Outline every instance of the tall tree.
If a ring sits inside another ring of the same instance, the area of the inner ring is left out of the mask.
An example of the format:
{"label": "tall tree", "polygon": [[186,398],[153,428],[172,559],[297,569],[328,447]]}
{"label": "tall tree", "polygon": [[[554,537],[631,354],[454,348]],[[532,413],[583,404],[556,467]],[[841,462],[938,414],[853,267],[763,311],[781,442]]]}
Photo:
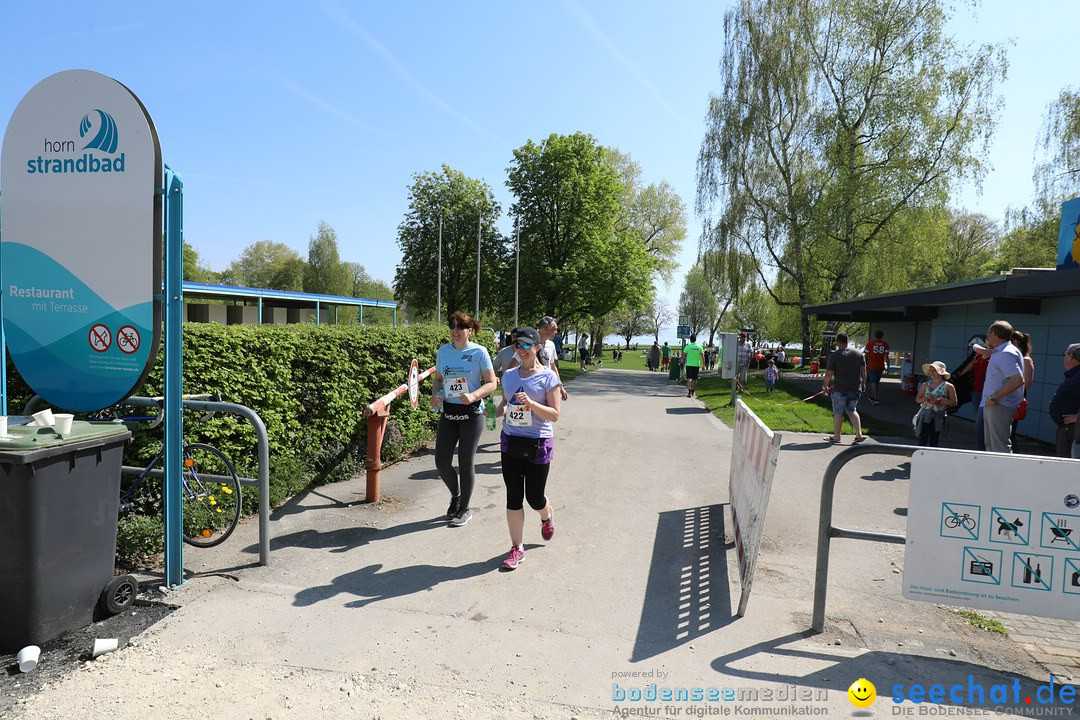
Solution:
{"label": "tall tree", "polygon": [[[1001,49],[985,45],[968,52],[943,33],[950,16],[946,0],[744,0],[726,14],[721,94],[711,99],[707,131],[698,160],[698,207],[703,213],[717,206],[722,213],[704,247],[723,250],[740,244],[759,259],[759,276],[776,303],[802,306],[869,290],[854,283],[852,273],[867,256],[891,254],[889,226],[906,206],[944,204],[952,185],[965,178],[980,178],[985,169],[979,158],[995,126],[994,80],[1004,74],[1005,60]],[[792,293],[785,295],[776,291],[781,278],[790,278]],[[803,320],[804,350],[810,345],[809,318]]]}
{"label": "tall tree", "polygon": [[697,334],[710,325],[711,319],[715,317],[717,310],[717,299],[710,286],[703,267],[699,261],[688,272],[684,282],[684,288],[680,296],[678,309],[680,316],[685,316],[693,334]]}
{"label": "tall tree", "polygon": [[1041,156],[1036,164],[1033,177],[1036,187],[1036,205],[1052,207],[1054,212],[1061,201],[1080,194],[1080,92],[1067,86],[1060,93],[1057,99],[1048,105],[1037,143],[1037,149],[1041,150]]}
{"label": "tall tree", "polygon": [[242,251],[240,258],[234,260],[223,274],[223,282],[232,285],[292,291],[302,291],[305,263],[303,259],[296,251],[284,244],[266,240],[262,240],[252,244]]}
{"label": "tall tree", "polygon": [[659,343],[659,336],[663,327],[674,319],[676,319],[670,308],[664,300],[660,299],[654,299],[649,308],[649,316],[648,329],[654,335],[654,339]]}
{"label": "tall tree", "polygon": [[208,283],[214,283],[220,280],[219,274],[203,265],[196,249],[185,241],[182,246],[183,256],[183,278],[188,281]]}
{"label": "tall tree", "polygon": [[665,180],[658,184],[641,185],[641,167],[627,155],[616,149],[608,149],[608,160],[618,173],[623,185],[623,190],[620,199],[620,211],[616,220],[616,232],[629,234],[643,245],[655,263],[655,271],[669,285],[674,271],[678,266],[678,255],[686,236],[686,212],[684,202]]}
{"label": "tall tree", "polygon": [[512,212],[520,224],[522,267],[530,269],[520,276],[521,315],[528,318],[549,314],[566,319],[603,318],[624,302],[641,306],[652,292],[651,277],[655,264],[639,237],[616,231],[623,186],[606,150],[589,135],[578,133],[568,136],[553,134],[539,143],[531,141],[515,150],[506,185],[516,197]]}
{"label": "tall tree", "polygon": [[303,277],[304,292],[343,296],[351,296],[353,279],[350,270],[340,259],[336,231],[326,223],[321,221],[316,235],[309,239],[308,258]]}
{"label": "tall tree", "polygon": [[[462,310],[474,312],[477,269],[477,240],[480,233],[481,300],[500,290],[507,252],[506,240],[495,227],[502,211],[490,188],[484,181],[470,178],[444,164],[440,172],[416,173],[409,194],[409,207],[398,229],[398,243],[403,256],[395,273],[394,288],[397,297],[407,304],[413,317],[434,318],[437,292],[440,217],[442,221],[442,265],[441,306],[444,318],[451,312]],[[482,314],[488,318],[496,309],[481,307]]]}
{"label": "tall tree", "polygon": [[616,310],[612,317],[612,325],[618,335],[625,339],[627,349],[629,349],[632,338],[646,332],[650,327],[650,317],[651,307],[638,307],[624,306]]}

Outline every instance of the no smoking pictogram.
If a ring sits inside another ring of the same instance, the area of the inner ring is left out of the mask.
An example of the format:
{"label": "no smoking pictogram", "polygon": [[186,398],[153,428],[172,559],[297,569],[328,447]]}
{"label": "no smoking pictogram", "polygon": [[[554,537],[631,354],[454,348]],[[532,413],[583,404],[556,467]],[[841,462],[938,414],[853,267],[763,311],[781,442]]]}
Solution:
{"label": "no smoking pictogram", "polygon": [[139,332],[133,327],[129,325],[125,325],[119,329],[117,337],[117,344],[121,351],[128,355],[134,353],[139,349],[141,341]]}
{"label": "no smoking pictogram", "polygon": [[93,350],[97,352],[105,352],[111,346],[112,338],[110,330],[103,324],[98,323],[92,326],[88,335],[89,342]]}

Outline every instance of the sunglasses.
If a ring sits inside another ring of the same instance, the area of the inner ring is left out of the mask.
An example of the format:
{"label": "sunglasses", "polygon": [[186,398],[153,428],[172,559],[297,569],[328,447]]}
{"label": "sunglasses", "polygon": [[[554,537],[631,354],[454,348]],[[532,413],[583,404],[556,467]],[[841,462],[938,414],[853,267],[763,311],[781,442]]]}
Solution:
{"label": "sunglasses", "polygon": [[514,343],[516,349],[524,350],[528,350],[533,347],[533,343],[521,341],[518,341]]}
{"label": "sunglasses", "polygon": [[463,330],[468,330],[472,329],[472,326],[468,324],[459,322],[459,323],[449,323],[449,329],[454,330],[454,329]]}

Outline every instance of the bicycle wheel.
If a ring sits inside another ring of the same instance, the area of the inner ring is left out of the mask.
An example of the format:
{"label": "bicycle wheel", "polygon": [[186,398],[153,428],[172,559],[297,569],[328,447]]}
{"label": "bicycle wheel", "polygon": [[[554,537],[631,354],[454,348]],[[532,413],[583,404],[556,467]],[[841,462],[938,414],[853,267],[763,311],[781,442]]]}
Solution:
{"label": "bicycle wheel", "polygon": [[241,487],[232,463],[219,449],[206,444],[197,443],[184,446],[183,461],[183,510],[182,525],[184,542],[197,547],[213,547],[225,541],[237,527],[241,510]]}

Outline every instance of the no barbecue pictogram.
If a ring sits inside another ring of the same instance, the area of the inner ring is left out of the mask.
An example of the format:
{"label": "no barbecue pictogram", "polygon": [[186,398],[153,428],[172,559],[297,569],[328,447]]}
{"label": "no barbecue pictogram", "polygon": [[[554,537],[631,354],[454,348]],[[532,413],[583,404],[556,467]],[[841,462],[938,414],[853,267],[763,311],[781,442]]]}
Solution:
{"label": "no barbecue pictogram", "polygon": [[130,354],[134,353],[139,349],[141,341],[139,332],[133,327],[129,325],[125,325],[119,329],[117,337],[117,343],[120,350],[126,354]]}
{"label": "no barbecue pictogram", "polygon": [[112,340],[112,335],[109,329],[103,324],[98,323],[92,326],[88,334],[89,343],[93,350],[97,352],[105,352],[111,346]]}

